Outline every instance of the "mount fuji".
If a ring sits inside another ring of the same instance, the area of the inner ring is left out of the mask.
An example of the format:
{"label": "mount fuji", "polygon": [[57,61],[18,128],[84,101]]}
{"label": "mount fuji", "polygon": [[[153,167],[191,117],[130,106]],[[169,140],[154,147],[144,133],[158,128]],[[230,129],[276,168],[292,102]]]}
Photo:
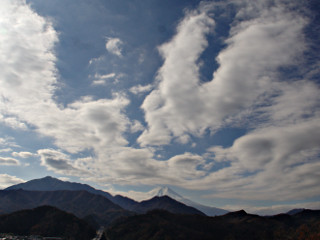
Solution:
{"label": "mount fuji", "polygon": [[206,214],[208,216],[217,216],[226,214],[228,211],[223,209],[212,207],[206,206],[188,199],[180,195],[168,187],[157,187],[146,193],[146,198],[151,198],[156,196],[160,197],[164,196],[168,196],[171,198],[183,203],[187,205],[195,208]]}

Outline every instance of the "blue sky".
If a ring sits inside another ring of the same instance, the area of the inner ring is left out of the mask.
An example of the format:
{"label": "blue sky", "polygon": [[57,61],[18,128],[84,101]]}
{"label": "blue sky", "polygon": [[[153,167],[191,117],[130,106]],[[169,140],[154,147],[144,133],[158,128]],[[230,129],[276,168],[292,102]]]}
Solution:
{"label": "blue sky", "polygon": [[198,202],[230,209],[244,208],[250,211],[287,209],[294,207],[320,208],[320,166],[319,155],[320,151],[319,26],[319,7],[317,1],[260,0],[256,1],[165,1],[153,0],[143,1],[83,0],[53,1],[31,0],[2,0],[0,4],[0,43],[1,59],[0,88],[0,188],[24,181],[49,175],[72,181],[84,182],[113,193],[120,193],[138,199],[140,195],[156,186],[167,185]]}

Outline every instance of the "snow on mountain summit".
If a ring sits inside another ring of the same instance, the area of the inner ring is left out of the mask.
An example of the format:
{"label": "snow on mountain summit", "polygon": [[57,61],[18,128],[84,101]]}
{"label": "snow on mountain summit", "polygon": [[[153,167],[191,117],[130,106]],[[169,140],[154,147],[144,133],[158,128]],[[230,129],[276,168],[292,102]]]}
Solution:
{"label": "snow on mountain summit", "polygon": [[156,196],[160,197],[163,196],[168,196],[173,199],[177,201],[181,202],[187,205],[195,208],[201,211],[207,215],[209,216],[213,216],[222,215],[228,212],[226,210],[213,207],[206,206],[192,201],[180,195],[168,187],[167,186],[163,186],[161,187],[157,187],[146,193],[145,199],[149,199]]}
{"label": "snow on mountain summit", "polygon": [[157,187],[148,192],[148,195],[153,197],[154,196],[160,196],[158,197],[164,196],[168,196],[174,199],[179,200],[183,198],[183,197],[168,187],[164,186],[162,187]]}

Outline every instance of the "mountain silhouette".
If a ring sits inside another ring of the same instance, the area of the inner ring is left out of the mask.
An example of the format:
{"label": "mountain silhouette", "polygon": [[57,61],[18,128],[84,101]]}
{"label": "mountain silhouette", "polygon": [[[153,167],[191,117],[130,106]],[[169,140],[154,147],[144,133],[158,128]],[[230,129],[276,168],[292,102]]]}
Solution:
{"label": "mountain silhouette", "polygon": [[33,209],[17,211],[13,213],[0,216],[0,233],[12,233],[16,235],[26,236],[27,235],[39,235],[45,237],[61,237],[65,239],[76,240],[85,240],[92,239],[95,235],[95,230],[84,221],[71,214],[65,212],[51,206],[44,206]]}
{"label": "mountain silhouette", "polygon": [[159,197],[157,196],[153,198],[148,200],[143,201],[136,205],[136,206],[133,210],[136,212],[141,213],[145,213],[149,211],[157,209],[164,210],[165,210],[172,213],[181,214],[192,214],[205,215],[205,214],[198,210],[192,207],[186,205],[171,198],[167,196],[163,196]]}
{"label": "mountain silhouette", "polygon": [[112,195],[107,192],[99,190],[96,189],[86,184],[64,181],[54,178],[50,176],[46,176],[46,177],[38,179],[31,180],[24,183],[17,184],[9,187],[3,190],[15,190],[20,189],[34,191],[53,191],[62,190],[79,191],[83,190],[94,194],[98,194],[103,196],[109,199],[110,200],[112,199]]}
{"label": "mountain silhouette", "polygon": [[4,190],[0,191],[0,213],[8,213],[24,209],[29,209],[44,205],[50,205],[73,214],[80,218],[86,218],[90,216],[98,223],[101,225],[107,225],[114,220],[122,216],[128,216],[133,214],[117,205],[101,195],[93,194],[86,191],[71,191],[67,190],[53,191],[28,191],[20,189],[18,190]]}
{"label": "mountain silhouette", "polygon": [[[120,195],[113,196],[105,191],[98,190],[86,184],[67,182],[48,176],[43,178],[33,180],[6,188],[4,192],[12,192],[5,197],[15,199],[4,204],[5,199],[1,198],[1,191],[0,192],[0,205],[3,201],[3,206],[0,206],[0,212],[7,211],[11,212],[22,209],[33,208],[44,204],[51,205],[70,212],[82,218],[92,215],[97,222],[101,224],[108,224],[119,216],[125,216],[130,215],[134,212],[141,214],[156,209],[162,209],[173,213],[196,214],[204,215],[201,211],[177,201],[169,197],[159,197],[140,202],[131,199]],[[97,204],[104,207],[104,209],[93,207]],[[34,193],[34,199],[29,197]],[[7,194],[2,194],[4,196]]]}
{"label": "mountain silhouette", "polygon": [[49,176],[43,178],[31,180],[24,183],[17,184],[9,187],[4,190],[15,190],[20,189],[34,191],[55,191],[60,190],[79,191],[83,190],[95,194],[100,195],[108,199],[114,203],[129,211],[133,209],[133,208],[138,202],[129,198],[119,195],[117,195],[114,197],[108,192],[96,189],[86,184],[64,181]]}
{"label": "mountain silhouette", "polygon": [[[113,196],[109,193],[104,191],[98,190],[86,184],[75,183],[63,181],[49,176],[42,178],[33,180],[6,188],[5,190],[16,190],[20,189],[34,191],[56,191],[60,190],[77,191],[86,191],[93,194],[100,195],[106,198],[115,204],[126,210],[131,211],[138,213],[144,213],[151,210],[156,209],[161,209],[176,213],[177,211],[175,208],[179,209],[179,212],[188,214],[190,213],[197,214],[203,214],[202,212],[179,202],[179,200],[172,201],[166,198],[151,199],[146,201],[138,202],[130,198],[119,195]],[[182,197],[168,188],[167,189],[163,188],[162,196],[170,195],[170,199],[172,199],[171,195],[172,196],[178,196],[182,199]],[[0,209],[1,212],[1,206]]]}
{"label": "mountain silhouette", "polygon": [[242,210],[221,216],[212,217],[197,215],[188,215],[174,214],[161,210],[155,210],[143,215],[134,216],[127,218],[115,223],[107,229],[107,235],[110,240],[114,240],[118,239],[127,240],[132,239],[147,240],[151,239],[156,240],[168,239],[181,240],[208,240],[215,239],[224,240],[235,239],[258,240],[274,240],[285,239],[300,240],[298,239],[309,240],[320,239],[320,211],[305,210],[294,215],[283,214],[279,219],[278,216],[265,217],[249,214]]}

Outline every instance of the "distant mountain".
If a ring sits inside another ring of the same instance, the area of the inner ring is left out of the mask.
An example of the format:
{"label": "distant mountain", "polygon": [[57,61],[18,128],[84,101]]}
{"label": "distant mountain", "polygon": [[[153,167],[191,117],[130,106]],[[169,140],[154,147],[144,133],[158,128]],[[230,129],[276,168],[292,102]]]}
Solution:
{"label": "distant mountain", "polygon": [[110,193],[100,190],[98,190],[86,184],[64,181],[48,176],[43,178],[31,180],[27,182],[11,186],[4,190],[15,190],[20,189],[34,191],[54,191],[61,190],[78,191],[82,191],[82,190],[105,197],[114,203],[118,205],[127,210],[132,210],[133,206],[137,204],[138,202],[126,197],[119,195],[113,197]]}
{"label": "distant mountain", "polygon": [[300,208],[298,209],[293,209],[287,212],[286,214],[290,215],[294,215],[301,212],[305,210],[304,208]]}
{"label": "distant mountain", "polygon": [[83,190],[94,194],[98,194],[103,196],[109,199],[110,200],[113,198],[112,195],[107,192],[99,190],[96,189],[86,184],[64,181],[49,176],[43,178],[31,180],[26,182],[11,186],[3,190],[15,190],[20,189],[34,191],[53,191],[62,190],[77,191],[81,191]]}
{"label": "distant mountain", "polygon": [[257,215],[249,214],[244,211],[245,210],[240,210],[238,211],[230,212],[224,215],[225,218],[241,218],[249,216],[259,216]]}
{"label": "distant mountain", "polygon": [[85,240],[92,239],[95,235],[95,230],[84,221],[71,214],[65,212],[53,207],[49,206],[44,206],[29,210],[24,210],[5,215],[0,215],[0,233],[12,233],[16,235],[20,235],[24,236],[29,235],[39,235],[45,237],[63,237],[64,239],[77,240]]}
{"label": "distant mountain", "polygon": [[181,214],[192,214],[205,215],[202,212],[192,207],[186,205],[171,198],[167,196],[157,197],[144,201],[141,202],[134,207],[133,211],[140,213],[145,213],[149,211],[157,209],[164,210],[165,210],[172,213]]}
{"label": "distant mountain", "polygon": [[119,239],[123,240],[136,239],[145,240],[149,239],[158,240],[167,239],[182,240],[186,239],[191,240],[206,240],[217,239],[221,240],[234,239],[259,240],[267,240],[290,239],[296,240],[301,239],[308,240],[320,238],[320,211],[303,211],[292,216],[285,214],[278,218],[280,216],[267,217],[263,217],[256,215],[248,214],[243,210],[221,216],[211,217],[196,215],[179,215],[160,210],[156,210],[143,215],[133,216],[122,220],[116,223],[107,229],[107,233],[108,239],[113,240]]}
{"label": "distant mountain", "polygon": [[83,218],[87,218],[89,217],[101,225],[106,225],[119,217],[132,215],[133,213],[123,209],[106,198],[100,195],[90,193],[86,191],[68,191],[64,190],[58,191],[29,191],[18,189],[20,190],[4,190],[0,191],[0,212],[4,213],[8,213],[23,209],[29,209],[44,205],[48,205],[53,206],[65,211],[72,213],[78,217]]}
{"label": "distant mountain", "polygon": [[114,200],[117,204],[125,209],[138,213],[145,213],[152,210],[156,209],[160,209],[168,211],[173,213],[190,214],[198,214],[203,215],[203,212],[202,212],[197,209],[190,206],[188,206],[166,195],[160,196],[156,196],[150,199],[144,201],[138,202],[129,198],[119,195],[117,195],[113,197]]}
{"label": "distant mountain", "polygon": [[134,211],[134,209],[135,209],[138,204],[139,206],[139,202],[136,201],[127,197],[121,195],[117,195],[113,197],[113,202],[117,204],[123,208],[130,211]]}
{"label": "distant mountain", "polygon": [[147,195],[151,197],[156,196],[168,196],[176,200],[194,208],[195,208],[204,213],[208,216],[217,216],[226,214],[228,211],[223,209],[212,207],[206,206],[192,201],[180,195],[171,189],[167,187],[158,187],[154,189],[147,193]]}

